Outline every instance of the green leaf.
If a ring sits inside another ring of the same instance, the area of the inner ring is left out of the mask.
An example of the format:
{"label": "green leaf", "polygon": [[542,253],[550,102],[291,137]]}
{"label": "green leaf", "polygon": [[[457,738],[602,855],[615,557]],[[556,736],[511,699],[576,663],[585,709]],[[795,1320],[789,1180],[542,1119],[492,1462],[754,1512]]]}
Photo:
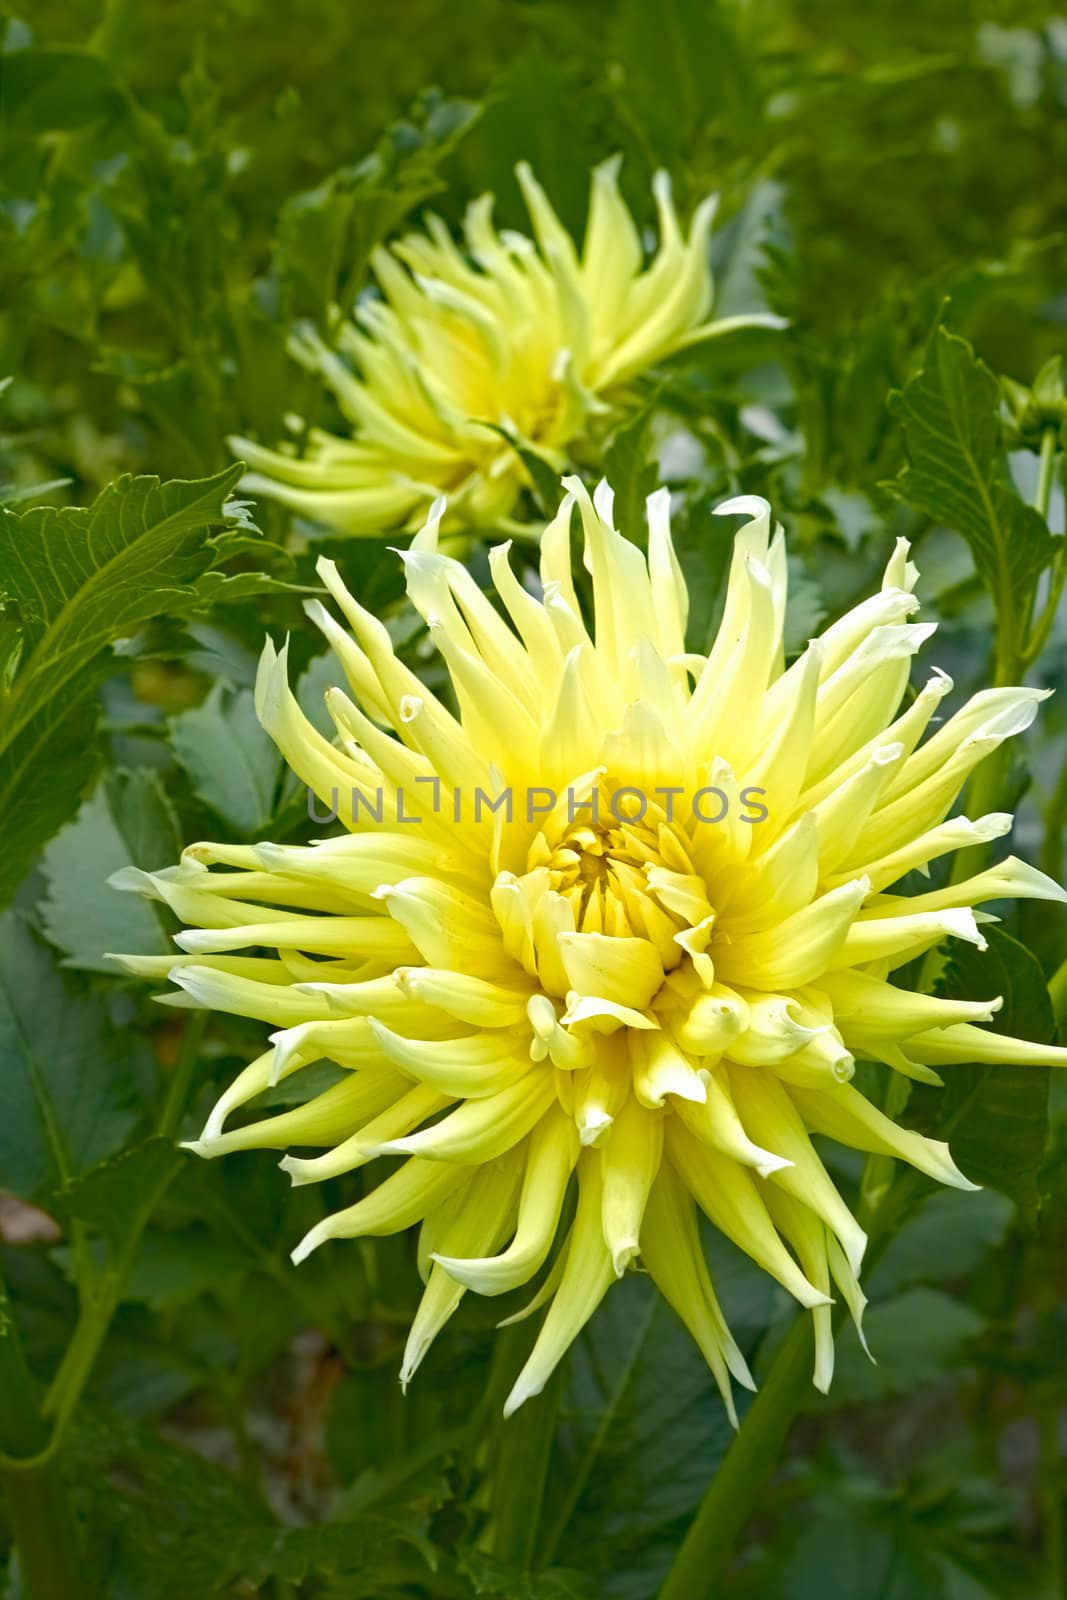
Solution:
{"label": "green leaf", "polygon": [[315,188],[290,197],[279,215],[274,266],[288,293],[291,314],[310,316],[325,327],[335,304],[348,311],[362,283],[371,252],[415,206],[443,186],[436,170],[475,122],[479,110],[473,102],[443,99],[436,91],[426,91],[406,119],[390,126],[371,155],[357,164],[343,166]]}
{"label": "green leaf", "polygon": [[512,429],[502,424],[486,420],[482,424],[499,435],[511,446],[519,457],[529,476],[531,491],[541,513],[547,519],[554,515],[562,495],[559,472],[550,462]]}
{"label": "green leaf", "polygon": [[424,1530],[428,1519],[418,1503],[386,1514],[363,1513],[347,1519],[310,1526],[287,1526],[277,1521],[249,1485],[216,1463],[113,1415],[80,1428],[73,1449],[83,1482],[111,1481],[121,1469],[125,1502],[111,1490],[98,1515],[119,1539],[132,1585],[127,1593],[169,1600],[227,1592],[240,1580],[245,1587],[263,1585],[273,1578],[320,1593],[316,1578],[345,1574],[344,1595],[374,1596],[394,1592],[388,1576],[390,1562],[408,1551],[416,1573],[429,1578],[429,1564],[438,1558]]}
{"label": "green leaf", "polygon": [[154,1310],[169,1310],[198,1299],[207,1294],[216,1294],[224,1299],[238,1293],[253,1264],[239,1244],[195,1223],[179,1232],[154,1228],[145,1234],[123,1292],[124,1301],[144,1304]]}
{"label": "green leaf", "polygon": [[178,760],[189,776],[197,794],[239,837],[259,834],[274,813],[274,799],[282,767],[281,755],[260,725],[255,710],[252,690],[236,690],[222,680],[215,683],[203,704],[174,718],[170,724],[172,744]]}
{"label": "green leaf", "polygon": [[[1048,1137],[1049,1068],[1000,1064],[957,1064],[943,1068],[944,1088],[915,1086],[910,1097],[908,1120],[924,1132],[949,1140],[956,1161],[971,1180],[994,1188],[1016,1202],[1025,1216],[1033,1217],[1040,1199],[1039,1178]],[[1042,969],[1029,951],[996,926],[983,929],[989,948],[984,953],[969,945],[954,946],[936,990],[950,998],[973,999],[1002,995],[1005,1003],[988,1030],[1048,1042],[1056,1030]]]}
{"label": "green leaf", "polygon": [[236,524],[224,503],[243,470],[235,465],[207,480],[162,483],[156,478],[123,476],[107,487],[89,509],[38,507],[20,515],[0,508],[0,590],[6,606],[15,605],[22,625],[24,660],[6,697],[4,745],[72,682],[83,693],[84,674],[105,646],[134,632],[146,620],[167,611],[193,609],[199,601],[195,581],[214,564],[214,552],[203,538],[204,529]]}
{"label": "green leaf", "polygon": [[996,378],[964,340],[939,326],[930,345],[923,370],[893,399],[893,408],[904,427],[908,464],[890,487],[899,498],[937,523],[958,532],[968,543],[978,571],[994,599],[1009,643],[1017,638],[1019,620],[1027,611],[1040,576],[1056,548],[1043,517],[1019,498],[1007,476],[999,415],[1000,389]]}
{"label": "green leaf", "polygon": [[643,1600],[658,1588],[676,1544],[734,1433],[703,1359],[683,1327],[646,1279],[631,1274],[613,1288],[574,1347],[549,1476],[549,1496],[539,1547],[545,1558],[591,1575],[597,1595],[614,1600]]}
{"label": "green leaf", "polygon": [[0,753],[0,804],[3,808],[4,849],[0,854],[0,908],[11,898],[27,871],[37,848],[61,826],[74,810],[98,766],[96,706],[77,700],[68,705],[53,704],[54,717],[31,723]]}
{"label": "green leaf", "polygon": [[31,137],[44,133],[74,131],[122,111],[124,99],[107,62],[97,53],[70,48],[44,49],[27,48],[2,56],[2,92],[0,96],[0,131],[6,138]]}
{"label": "green leaf", "polygon": [[[961,1279],[971,1275],[991,1251],[1001,1243],[1012,1221],[1013,1209],[1006,1197],[989,1188],[976,1194],[948,1188],[926,1195],[889,1244],[867,1284],[880,1299],[920,1283],[942,1284],[946,1278]],[[951,1260],[946,1259],[945,1240],[951,1240]]]}
{"label": "green leaf", "polygon": [[157,903],[118,895],[106,885],[110,874],[130,864],[151,872],[172,863],[182,849],[178,821],[157,774],[144,767],[134,772],[119,770],[108,773],[75,818],[47,845],[42,862],[48,890],[40,909],[46,937],[65,954],[64,965],[115,975],[115,965],[103,958],[106,951],[120,950],[132,954],[164,954],[171,948],[168,922]]}
{"label": "green leaf", "polygon": [[752,65],[736,31],[727,23],[725,11],[702,0],[664,0],[654,8],[639,0],[627,0],[618,8],[612,43],[622,69],[627,105],[660,158],[678,158],[718,117],[733,121],[751,104],[754,90]]}
{"label": "green leaf", "polygon": [[812,1392],[808,1408],[819,1412],[881,1401],[909,1393],[919,1385],[956,1376],[962,1347],[980,1333],[985,1323],[979,1313],[962,1301],[934,1288],[916,1287],[869,1308],[864,1320],[864,1331],[874,1360],[869,1359],[854,1336],[844,1335],[839,1340],[834,1382],[827,1398]]}
{"label": "green leaf", "polygon": [[[20,623],[18,651],[9,653],[5,683],[0,690],[0,751],[5,775],[0,780],[0,811],[5,817],[6,846],[0,869],[0,903],[9,898],[24,874],[35,848],[77,806],[80,790],[92,769],[91,713],[75,708],[115,666],[108,647],[157,615],[195,610],[209,598],[236,598],[269,581],[260,574],[239,574],[230,579],[212,569],[235,550],[232,538],[246,540],[244,531],[213,540],[205,532],[212,528],[243,530],[249,526],[243,507],[225,502],[242,469],[235,465],[207,480],[162,483],[154,477],[120,477],[88,508],[37,507],[21,514],[0,507],[0,598]],[[75,760],[62,755],[67,731],[73,731]],[[57,756],[62,764],[58,773],[48,763]],[[237,586],[230,596],[227,581]]]}
{"label": "green leaf", "polygon": [[554,1568],[541,1572],[529,1572],[477,1550],[467,1550],[460,1557],[460,1570],[471,1580],[474,1595],[491,1597],[495,1600],[592,1600],[595,1593],[590,1579],[577,1570]]}
{"label": "green leaf", "polygon": [[101,999],[68,991],[59,974],[52,955],[17,912],[8,910],[0,919],[0,1067],[4,1112],[0,1125],[0,1185],[29,1200],[47,1196],[119,1149],[135,1125],[152,1067],[145,1045],[127,1029],[113,1028]]}
{"label": "green leaf", "polygon": [[658,388],[646,402],[618,427],[604,455],[604,473],[615,492],[614,514],[616,526],[629,538],[639,543],[645,543],[646,533],[645,501],[657,486],[657,466],[649,459],[650,423],[654,414],[659,393]]}
{"label": "green leaf", "polygon": [[129,1148],[93,1167],[65,1187],[58,1196],[65,1215],[72,1216],[92,1227],[115,1245],[121,1244],[138,1214],[165,1187],[184,1158],[170,1138],[155,1138]]}

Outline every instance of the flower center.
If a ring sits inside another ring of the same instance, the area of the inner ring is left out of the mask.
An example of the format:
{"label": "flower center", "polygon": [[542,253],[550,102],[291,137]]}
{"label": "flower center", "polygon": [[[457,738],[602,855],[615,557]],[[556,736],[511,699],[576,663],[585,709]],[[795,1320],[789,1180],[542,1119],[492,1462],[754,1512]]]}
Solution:
{"label": "flower center", "polygon": [[[570,827],[550,855],[547,863],[550,889],[564,898],[573,912],[576,930],[625,937],[647,937],[647,899],[668,872],[660,844],[658,825],[641,822],[614,822],[608,823],[577,823]],[[685,925],[684,919],[667,904],[660,908],[675,924],[674,932]],[[680,842],[671,834],[675,847],[674,856],[686,856]],[[687,855],[683,863],[693,875]]]}
{"label": "flower center", "polygon": [[594,1002],[604,1002],[621,1021],[648,1010],[669,974],[691,961],[703,981],[710,982],[710,965],[704,955],[715,919],[705,882],[693,860],[693,845],[683,825],[634,790],[626,802],[608,806],[602,793],[596,806],[584,805],[581,814],[554,812],[530,844],[524,873],[500,873],[492,897],[507,949],[538,982],[543,994],[566,1001],[572,1016],[575,1000],[584,1000],[583,1017],[593,1014]]}

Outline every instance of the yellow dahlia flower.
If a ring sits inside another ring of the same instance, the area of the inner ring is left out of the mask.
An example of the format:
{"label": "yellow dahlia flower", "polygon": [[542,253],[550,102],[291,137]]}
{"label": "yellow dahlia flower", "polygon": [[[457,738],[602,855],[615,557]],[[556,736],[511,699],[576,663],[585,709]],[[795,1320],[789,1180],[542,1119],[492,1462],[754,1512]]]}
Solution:
{"label": "yellow dahlia flower", "polygon": [[[609,487],[590,497],[575,478],[540,547],[541,597],[517,579],[503,545],[490,558],[503,617],[460,564],[438,552],[439,505],[404,557],[409,592],[452,676],[456,716],[396,658],[386,628],[355,601],[328,560],[318,569],[348,628],[316,601],[308,604],[350,683],[326,695],[337,734],[331,743],[306,720],[287,684],[285,653],[265,646],[257,690],[258,715],[296,774],[352,831],[307,847],[194,843],[173,870],[120,873],[118,883],[165,900],[186,925],[179,958],[125,958],[133,972],[170,975],[181,1003],[220,1009],[273,1024],[270,1046],[226,1089],[193,1148],[206,1157],[261,1147],[291,1151],[281,1163],[296,1185],[334,1177],[385,1155],[397,1163],[361,1200],[319,1222],[293,1252],[297,1263],[326,1241],[419,1228],[419,1263],[426,1286],[402,1363],[405,1384],[467,1289],[493,1296],[540,1279],[531,1307],[548,1311],[506,1411],[536,1393],[616,1278],[639,1261],[694,1335],[733,1414],[729,1375],[752,1382],[716,1297],[698,1235],[697,1208],[815,1315],[817,1385],[832,1375],[831,1294],[840,1293],[859,1322],[864,1234],[827,1172],[810,1135],[901,1159],[944,1183],[971,1188],[943,1144],[896,1125],[849,1082],[858,1055],[927,1082],[943,1062],[1067,1062],[1067,1051],[982,1031],[1000,1000],[954,1001],[895,987],[893,972],[949,935],[983,945],[977,904],[1007,896],[1063,897],[1051,880],[1014,858],[964,882],[910,898],[888,892],[902,875],[956,848],[1004,834],[1008,815],[945,819],[976,763],[1032,721],[1041,692],[1023,687],[983,691],[920,743],[951,682],[938,670],[901,712],[912,656],[933,628],[913,622],[915,570],[899,540],[880,589],[783,665],[786,553],[763,500],[735,500],[719,510],[751,518],[736,538],[722,625],[708,655],[686,650],[686,588],[672,548],[666,490],[648,500],[648,557],[613,528]],[[230,1128],[231,1116],[281,1079],[324,1059],[344,1070],[340,1080],[297,1107]],[[578,600],[569,553],[573,509],[579,510],[592,592],[591,626]]]}
{"label": "yellow dahlia flower", "polygon": [[757,315],[706,322],[713,299],[707,244],[716,202],[709,198],[697,210],[686,239],[681,232],[665,172],[653,182],[659,222],[659,250],[645,265],[640,235],[617,187],[617,158],[595,169],[584,248],[580,254],[527,165],[517,169],[537,240],[492,226],[492,196],[484,195],[467,209],[462,249],[439,218],[371,256],[381,297],[362,299],[332,350],[310,331],[294,338],[294,354],[327,383],[355,434],[351,439],[312,429],[306,455],[272,450],[241,437],[230,445],[254,469],[243,485],[343,534],[366,535],[401,526],[417,527],[435,496],[448,494],[455,521],[481,526],[507,516],[527,478],[512,440],[531,447],[562,470],[568,445],[611,417],[621,392],[641,371],[692,343],[745,325],[781,326],[780,318]]}

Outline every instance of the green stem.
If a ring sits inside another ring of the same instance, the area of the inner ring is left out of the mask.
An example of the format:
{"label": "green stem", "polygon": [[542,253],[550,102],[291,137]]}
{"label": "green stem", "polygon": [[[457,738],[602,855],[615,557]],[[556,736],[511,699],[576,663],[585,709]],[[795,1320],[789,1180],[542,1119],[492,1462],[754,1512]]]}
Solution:
{"label": "green stem", "polygon": [[1051,496],[1058,431],[1056,427],[1046,427],[1042,435],[1040,451],[1038,479],[1033,501],[1034,508],[1047,520]]}
{"label": "green stem", "polygon": [[[526,1570],[536,1565],[550,1565],[551,1552],[541,1559],[539,1534],[560,1402],[565,1387],[568,1362],[560,1361],[535,1406],[526,1406],[495,1430],[489,1486],[490,1546],[496,1558]],[[506,1364],[502,1364],[506,1386],[494,1385],[494,1412],[496,1416],[533,1343],[524,1324],[507,1330]]]}
{"label": "green stem", "polygon": [[208,1014],[205,1010],[191,1013],[183,1033],[181,1046],[161,1113],[157,1122],[156,1133],[158,1137],[172,1137],[178,1130],[199,1060]]}
{"label": "green stem", "polygon": [[[1067,535],[1061,541],[1050,571],[1049,587],[1042,614],[1027,631],[1026,642],[1022,650],[1023,667],[1029,667],[1041,654],[1053,626],[1067,576]],[[1047,429],[1042,438],[1038,483],[1034,501],[1035,507],[1047,521],[1055,465],[1057,436],[1055,429]]]}
{"label": "green stem", "polygon": [[[160,1174],[158,1181],[133,1217],[117,1257],[96,1278],[79,1284],[81,1299],[77,1325],[44,1402],[44,1413],[55,1419],[50,1450],[55,1450],[84,1390],[119,1303],[138,1251],[143,1232],[167,1188],[181,1168],[181,1158],[176,1154]],[[180,1051],[155,1129],[158,1137],[172,1137],[180,1122],[197,1064],[207,1016],[204,1012],[192,1013],[184,1029]]]}
{"label": "green stem", "polygon": [[711,1600],[751,1513],[758,1490],[778,1461],[810,1381],[813,1352],[811,1319],[804,1315],[797,1318],[703,1499],[659,1594],[658,1600]]}
{"label": "green stem", "polygon": [[[720,1583],[768,1475],[781,1458],[782,1448],[811,1391],[813,1348],[811,1317],[801,1312],[777,1352],[768,1373],[707,1490],[657,1600],[716,1600]],[[914,1201],[919,1178],[913,1171],[898,1175],[889,1191],[882,1189],[869,1223],[864,1206],[860,1219],[870,1230],[864,1267],[873,1268]],[[835,1333],[847,1315],[847,1308],[839,1300],[832,1309]],[[865,1181],[860,1192],[869,1191]]]}
{"label": "green stem", "polygon": [[0,1393],[4,1398],[0,1416],[0,1446],[11,1463],[0,1469],[13,1541],[18,1553],[23,1588],[28,1600],[77,1600],[90,1594],[78,1528],[56,1465],[49,1461],[25,1468],[15,1462],[32,1458],[47,1445],[48,1430],[34,1404],[34,1387],[4,1284],[0,1279]]}
{"label": "green stem", "polygon": [[1067,1030],[1067,959],[1065,959],[1057,969],[1049,981],[1048,987],[1057,1027],[1061,1034]]}

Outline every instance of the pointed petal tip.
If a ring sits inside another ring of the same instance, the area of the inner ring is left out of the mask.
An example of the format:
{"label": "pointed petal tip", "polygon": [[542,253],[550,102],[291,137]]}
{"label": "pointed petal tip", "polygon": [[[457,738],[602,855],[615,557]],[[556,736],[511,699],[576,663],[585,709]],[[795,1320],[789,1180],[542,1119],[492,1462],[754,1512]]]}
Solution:
{"label": "pointed petal tip", "polygon": [[616,1243],[612,1253],[612,1260],[616,1278],[621,1279],[625,1274],[632,1262],[636,1260],[640,1253],[639,1241],[635,1238]]}
{"label": "pointed petal tip", "polygon": [[290,1254],[290,1260],[294,1266],[298,1266],[310,1256],[318,1246],[328,1238],[328,1234],[323,1231],[321,1224],[311,1230],[294,1248]]}

